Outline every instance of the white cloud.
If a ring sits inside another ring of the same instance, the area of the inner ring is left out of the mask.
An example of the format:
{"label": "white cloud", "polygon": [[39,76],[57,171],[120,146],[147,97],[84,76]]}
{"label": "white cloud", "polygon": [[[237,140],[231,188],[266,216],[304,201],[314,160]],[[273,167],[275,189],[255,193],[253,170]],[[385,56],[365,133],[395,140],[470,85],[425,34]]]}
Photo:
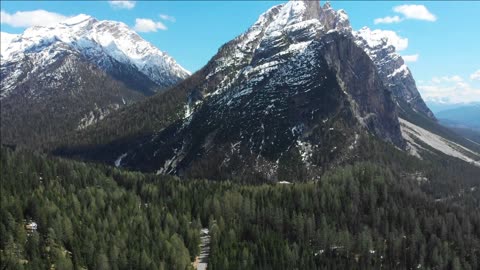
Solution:
{"label": "white cloud", "polygon": [[59,22],[69,18],[65,16],[57,13],[50,12],[43,10],[21,11],[16,12],[11,14],[3,10],[0,13],[1,24],[5,24],[9,25],[13,27],[20,27],[43,26],[48,26]]}
{"label": "white cloud", "polygon": [[394,12],[402,14],[405,18],[410,19],[422,20],[429,21],[436,21],[436,16],[429,11],[424,5],[401,5],[393,8]]}
{"label": "white cloud", "polygon": [[164,24],[160,22],[156,22],[150,19],[138,18],[137,17],[136,22],[134,27],[135,31],[142,32],[155,32],[158,30],[167,30],[167,28]]}
{"label": "white cloud", "polygon": [[376,18],[374,21],[375,24],[385,24],[398,23],[408,19],[419,20],[430,21],[432,22],[437,20],[437,17],[433,14],[423,5],[401,5],[393,7],[393,11],[404,16],[402,17],[397,15],[393,16],[388,16],[381,18]]}
{"label": "white cloud", "polygon": [[124,1],[112,0],[114,1],[109,1],[110,5],[115,8],[122,9],[133,9],[135,7],[136,3],[136,1]]}
{"label": "white cloud", "polygon": [[463,81],[462,77],[456,75],[451,76],[433,77],[431,81],[424,84],[419,85],[419,89],[421,93],[423,98],[427,101],[445,103],[464,103],[475,102],[480,101],[480,88],[475,87]]}
{"label": "white cloud", "polygon": [[398,16],[387,16],[383,18],[378,18],[374,20],[374,23],[377,24],[388,24],[401,22],[404,19],[402,19]]}
{"label": "white cloud", "polygon": [[415,54],[411,55],[403,55],[402,57],[405,62],[416,62],[418,60],[419,56],[419,54]]}
{"label": "white cloud", "polygon": [[424,85],[418,86],[422,96],[426,101],[444,103],[449,103],[453,104],[458,103],[465,103],[476,102],[480,101],[480,89],[473,88],[467,84],[468,85],[460,85],[450,86],[428,85]]}
{"label": "white cloud", "polygon": [[160,14],[159,17],[163,20],[172,22],[176,22],[176,18],[172,16],[165,14]]}
{"label": "white cloud", "polygon": [[432,79],[432,83],[438,84],[446,82],[447,83],[458,83],[463,82],[463,78],[457,75],[454,75],[452,76],[433,77]]}
{"label": "white cloud", "polygon": [[474,73],[470,75],[470,79],[473,80],[480,80],[480,69],[474,72]]}

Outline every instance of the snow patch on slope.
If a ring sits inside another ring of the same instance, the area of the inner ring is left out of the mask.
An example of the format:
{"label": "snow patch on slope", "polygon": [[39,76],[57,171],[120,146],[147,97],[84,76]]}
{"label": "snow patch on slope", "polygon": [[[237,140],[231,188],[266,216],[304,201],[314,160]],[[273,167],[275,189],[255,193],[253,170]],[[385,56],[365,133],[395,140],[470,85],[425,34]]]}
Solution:
{"label": "snow patch on slope", "polygon": [[398,74],[402,74],[400,75],[405,76],[409,74],[409,72],[408,67],[404,64],[402,65],[391,74],[387,75],[390,77],[393,77],[397,75]]}
{"label": "snow patch on slope", "polygon": [[397,35],[395,31],[383,30],[375,29],[377,30],[372,30],[367,27],[364,27],[359,30],[354,32],[354,34],[357,38],[360,37],[367,42],[368,46],[372,48],[382,47],[387,46],[392,46],[398,51],[405,50],[408,46],[408,38],[403,38]]}
{"label": "snow patch on slope", "polygon": [[[450,156],[455,157],[480,167],[480,154],[472,151],[460,145],[428,131],[407,121],[403,119],[399,118],[399,121],[401,125],[402,134],[409,144],[411,154],[416,156],[420,156],[419,154],[420,150],[427,150],[422,147],[414,140],[418,140],[443,153]],[[472,156],[477,158],[476,160],[472,159]]]}
{"label": "snow patch on slope", "polygon": [[9,47],[10,43],[16,38],[19,36],[15,34],[11,34],[4,32],[0,32],[0,54],[3,58],[3,56]]}
{"label": "snow patch on slope", "polygon": [[127,153],[123,153],[125,154],[120,155],[115,161],[114,163],[115,167],[120,167],[121,165],[122,160],[127,156]]}

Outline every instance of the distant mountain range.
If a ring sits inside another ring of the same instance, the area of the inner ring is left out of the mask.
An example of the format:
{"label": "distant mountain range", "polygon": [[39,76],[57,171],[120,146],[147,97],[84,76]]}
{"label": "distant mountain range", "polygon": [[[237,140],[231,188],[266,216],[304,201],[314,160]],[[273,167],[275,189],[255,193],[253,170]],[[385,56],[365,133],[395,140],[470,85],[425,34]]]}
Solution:
{"label": "distant mountain range", "polygon": [[125,105],[133,103],[163,90],[188,77],[190,73],[180,66],[175,60],[146,41],[123,23],[108,21],[99,21],[87,15],[79,15],[50,27],[33,27],[26,29],[23,34],[13,35],[1,32],[1,93],[2,141],[6,143],[25,144],[35,141],[37,145],[61,136],[70,131],[83,128],[101,119],[110,113]]}
{"label": "distant mountain range", "polygon": [[[472,103],[468,104],[461,104],[449,105],[446,110],[441,110],[435,113],[438,119],[441,124],[448,127],[468,139],[479,144],[480,144],[480,104],[476,103]],[[445,106],[440,107],[445,109]]]}
{"label": "distant mountain range", "polygon": [[458,108],[474,106],[475,105],[480,105],[480,102],[462,103],[444,103],[431,101],[427,101],[426,103],[433,113],[435,113],[435,114],[439,112],[450,110]]}
{"label": "distant mountain range", "polygon": [[441,123],[449,126],[469,128],[476,129],[480,130],[480,104],[475,105],[466,105],[459,107],[451,109],[440,111],[435,114]]}

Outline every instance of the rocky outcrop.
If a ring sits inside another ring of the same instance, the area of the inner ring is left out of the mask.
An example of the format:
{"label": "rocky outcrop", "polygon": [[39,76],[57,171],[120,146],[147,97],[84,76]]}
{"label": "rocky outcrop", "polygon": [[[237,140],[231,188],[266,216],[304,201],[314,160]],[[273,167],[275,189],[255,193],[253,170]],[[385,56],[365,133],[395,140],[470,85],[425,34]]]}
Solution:
{"label": "rocky outcrop", "polygon": [[[344,10],[339,10],[337,11],[332,8],[329,2],[326,2],[320,10],[319,19],[321,23],[327,31],[331,30],[335,30],[349,33],[352,29],[349,20],[348,16]],[[311,2],[317,2],[315,1],[308,1]]]}
{"label": "rocky outcrop", "polygon": [[326,45],[321,53],[325,58],[329,64],[336,72],[337,78],[345,91],[353,103],[353,110],[359,122],[379,137],[403,148],[405,145],[399,131],[399,125],[396,107],[389,90],[384,84],[381,76],[367,54],[353,42],[351,38],[335,33],[323,38]]}
{"label": "rocky outcrop", "polygon": [[392,93],[394,98],[398,101],[398,106],[403,110],[402,106],[407,106],[411,109],[435,121],[435,116],[427,106],[423,100],[416,86],[412,73],[401,56],[395,51],[395,47],[389,44],[388,37],[381,36],[368,28],[364,27],[358,31],[353,32],[357,44],[365,50],[377,67],[379,73],[384,83]]}

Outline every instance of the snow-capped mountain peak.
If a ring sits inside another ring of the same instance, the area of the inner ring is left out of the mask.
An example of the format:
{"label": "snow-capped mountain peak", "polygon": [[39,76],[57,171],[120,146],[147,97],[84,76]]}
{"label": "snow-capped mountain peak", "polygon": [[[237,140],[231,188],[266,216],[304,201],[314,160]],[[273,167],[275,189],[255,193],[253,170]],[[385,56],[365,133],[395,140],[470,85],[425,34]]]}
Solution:
{"label": "snow-capped mountain peak", "polygon": [[77,25],[89,21],[97,21],[96,19],[89,15],[83,14],[79,14],[79,15],[72,17],[69,18],[61,22],[61,24],[63,24],[69,26]]}
{"label": "snow-capped mountain peak", "polygon": [[190,75],[190,73],[182,67],[171,57],[140,37],[136,32],[131,29],[124,23],[104,20],[100,21],[88,15],[81,14],[51,26],[37,26],[26,29],[23,34],[13,37],[7,34],[2,33],[2,65],[7,63],[20,61],[26,56],[35,53],[40,65],[50,63],[57,54],[54,52],[69,50],[80,54],[104,69],[108,69],[112,59],[121,63],[133,66],[161,87],[166,87]]}
{"label": "snow-capped mountain peak", "polygon": [[[327,3],[321,8],[319,1],[296,1],[292,0],[282,4],[274,6],[259,16],[256,22],[243,34],[232,41],[221,57],[214,59],[218,67],[206,77],[210,78],[232,68],[239,71],[233,78],[241,73],[244,68],[249,77],[257,73],[260,77],[266,71],[274,70],[279,63],[285,61],[285,56],[292,56],[303,52],[312,42],[333,31],[337,31],[343,34],[351,35],[351,28],[348,16],[343,10],[336,11]],[[229,85],[231,77],[227,77],[219,84],[219,88],[216,94]],[[256,68],[252,67],[258,59],[263,65]],[[267,52],[276,52],[271,55],[266,55]]]}
{"label": "snow-capped mountain peak", "polygon": [[171,57],[143,39],[125,24],[120,22],[98,20],[84,13],[53,25],[30,27],[20,35],[1,34],[0,96],[2,121],[2,139],[14,143],[23,143],[22,138],[30,137],[43,138],[62,137],[65,133],[84,128],[102,119],[111,112],[164,90],[189,76],[189,72],[184,69]]}
{"label": "snow-capped mountain peak", "polygon": [[[334,10],[328,1],[322,8],[318,1],[310,1],[306,0],[302,1],[291,0],[285,4],[276,6],[279,10],[278,14],[275,16],[275,20],[270,23],[269,30],[279,30],[292,25],[313,20],[318,21],[321,25],[318,27],[326,31],[332,30],[347,31],[351,31],[351,28],[348,16],[344,10]],[[260,17],[259,21],[261,21],[267,12]],[[304,27],[307,24],[303,24]]]}

